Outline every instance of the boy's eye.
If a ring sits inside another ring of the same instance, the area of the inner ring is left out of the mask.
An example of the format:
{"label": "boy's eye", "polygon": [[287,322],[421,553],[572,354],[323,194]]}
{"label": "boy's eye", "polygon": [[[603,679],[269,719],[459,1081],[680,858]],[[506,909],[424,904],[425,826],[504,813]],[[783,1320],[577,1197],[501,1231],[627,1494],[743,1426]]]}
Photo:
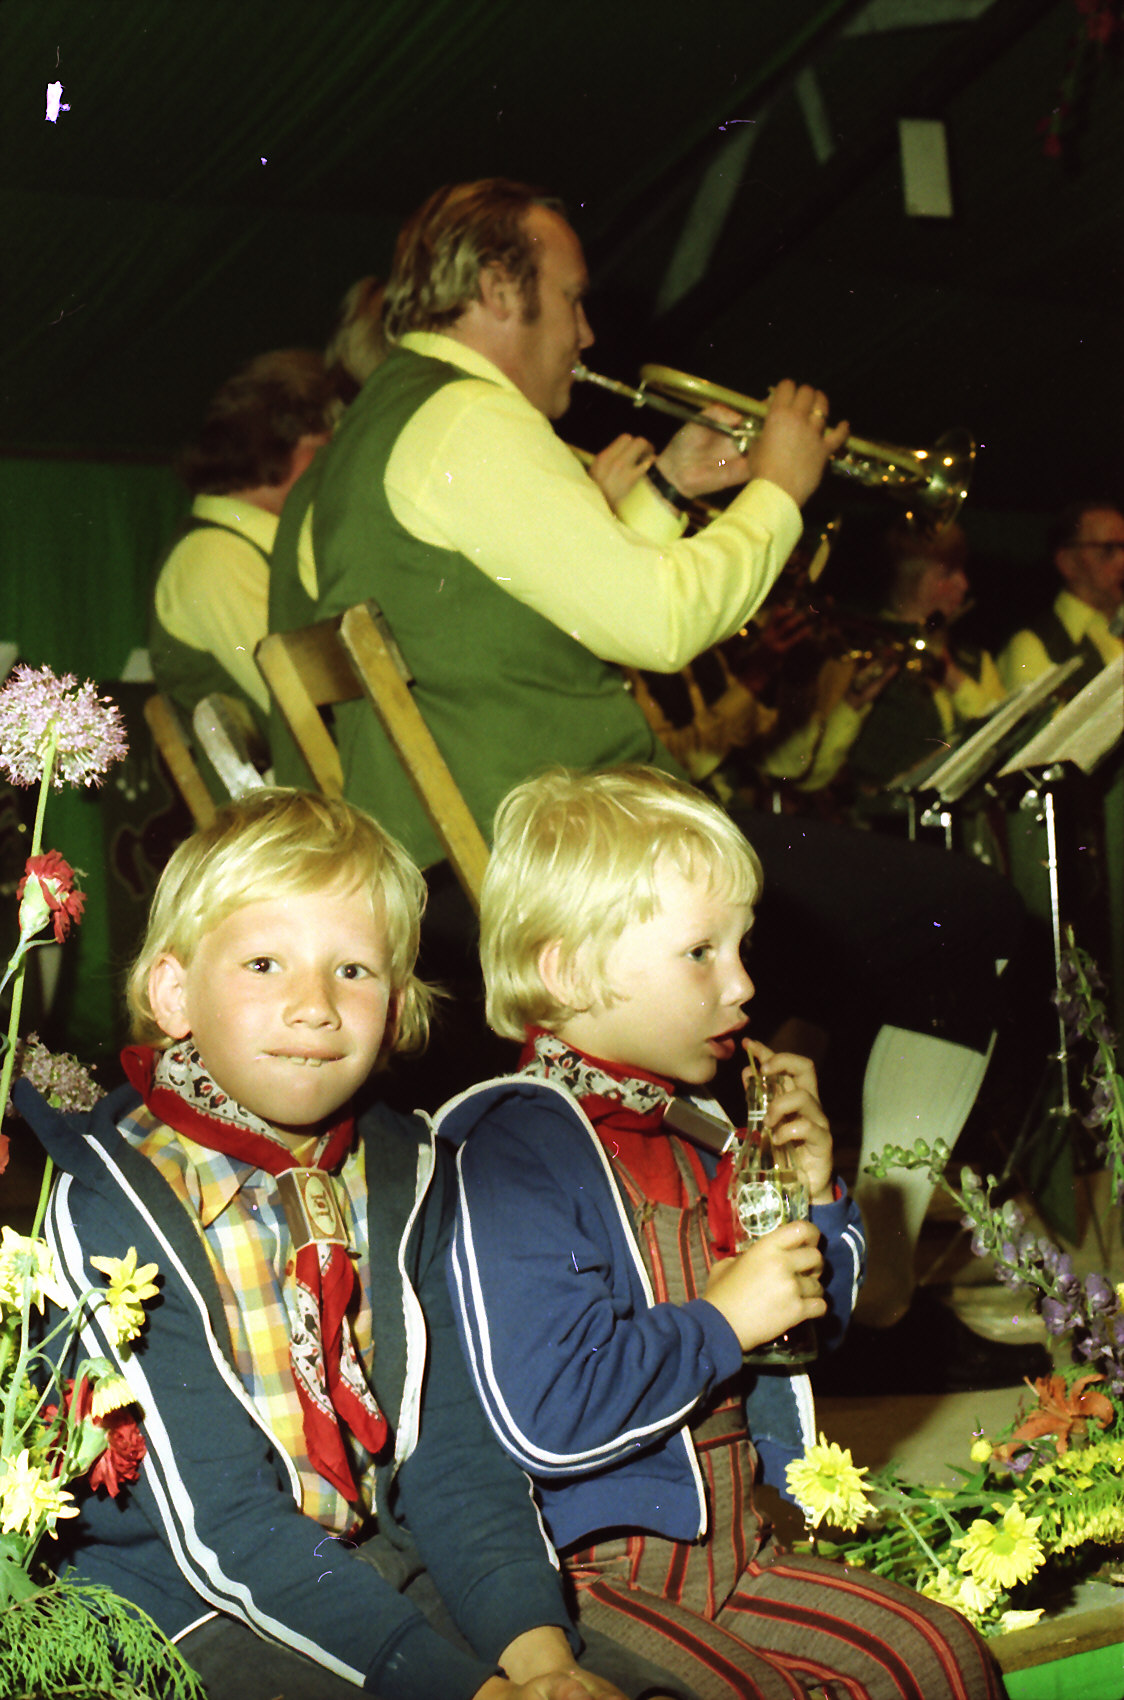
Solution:
{"label": "boy's eye", "polygon": [[340,978],[353,981],[369,977],[371,972],[365,965],[357,962],[348,962],[340,966],[337,971]]}
{"label": "boy's eye", "polygon": [[692,947],[687,953],[688,959],[694,962],[703,962],[709,959],[712,952],[712,946],[707,942]]}
{"label": "boy's eye", "polygon": [[268,973],[277,966],[276,960],[267,956],[258,956],[248,960],[245,965],[251,973],[264,974]]}

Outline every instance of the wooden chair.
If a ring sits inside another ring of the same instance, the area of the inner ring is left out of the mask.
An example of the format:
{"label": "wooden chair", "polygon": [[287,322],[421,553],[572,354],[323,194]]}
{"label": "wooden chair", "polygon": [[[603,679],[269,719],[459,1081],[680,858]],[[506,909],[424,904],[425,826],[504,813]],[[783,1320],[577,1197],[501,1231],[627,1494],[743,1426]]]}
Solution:
{"label": "wooden chair", "polygon": [[268,765],[268,755],[255,728],[248,730],[249,715],[239,704],[221,693],[214,693],[200,700],[194,710],[192,728],[196,744],[205,754],[221,783],[233,800],[265,785],[262,768]]}
{"label": "wooden chair", "polygon": [[476,909],[489,850],[411,694],[411,675],[374,600],[354,605],[341,615],[292,632],[270,634],[256,648],[257,663],[318,788],[327,796],[343,797],[344,781],[338,751],[320,713],[321,708],[367,697],[444,849],[457,878]]}
{"label": "wooden chair", "polygon": [[207,827],[215,818],[216,806],[200,774],[190,749],[175,706],[163,693],[154,693],[145,700],[143,713],[154,740],[175,785],[187,806],[197,828]]}

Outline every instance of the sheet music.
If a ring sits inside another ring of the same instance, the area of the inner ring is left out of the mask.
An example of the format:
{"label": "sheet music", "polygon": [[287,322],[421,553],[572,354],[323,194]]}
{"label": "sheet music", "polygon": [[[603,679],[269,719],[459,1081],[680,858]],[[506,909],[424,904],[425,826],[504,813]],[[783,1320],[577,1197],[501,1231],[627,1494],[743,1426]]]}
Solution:
{"label": "sheet music", "polygon": [[1043,707],[1051,696],[1083,662],[1079,655],[1052,668],[1045,674],[1013,693],[997,706],[983,723],[959,743],[934,767],[924,764],[915,780],[912,773],[899,782],[899,788],[910,790],[936,790],[944,801],[955,802],[986,774],[1000,754],[998,746],[1013,733],[1023,720]]}
{"label": "sheet music", "polygon": [[1088,775],[1124,733],[1124,655],[1107,664],[1082,691],[1042,728],[1000,770],[1000,777],[1030,767],[1045,766],[1063,760],[1071,760]]}

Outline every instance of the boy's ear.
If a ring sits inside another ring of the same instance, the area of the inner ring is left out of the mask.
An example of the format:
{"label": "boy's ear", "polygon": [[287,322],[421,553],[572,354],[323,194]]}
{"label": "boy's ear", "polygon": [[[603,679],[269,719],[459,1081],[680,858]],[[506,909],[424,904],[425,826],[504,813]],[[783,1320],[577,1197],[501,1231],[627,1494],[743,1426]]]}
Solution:
{"label": "boy's ear", "polygon": [[583,1010],[591,1001],[580,972],[580,964],[566,955],[562,941],[556,939],[547,944],[540,953],[537,963],[540,977],[547,992],[558,1006],[575,1010]]}
{"label": "boy's ear", "polygon": [[186,976],[184,967],[172,953],[164,953],[156,962],[150,972],[148,984],[149,1003],[158,1026],[170,1038],[177,1041],[186,1037],[192,1031],[186,1012]]}

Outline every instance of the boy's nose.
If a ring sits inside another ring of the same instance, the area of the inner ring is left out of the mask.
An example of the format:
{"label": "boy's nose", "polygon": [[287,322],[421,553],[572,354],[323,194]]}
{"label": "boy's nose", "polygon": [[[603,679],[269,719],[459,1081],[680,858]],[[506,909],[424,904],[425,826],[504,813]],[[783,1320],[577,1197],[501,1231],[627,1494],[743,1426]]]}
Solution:
{"label": "boy's nose", "polygon": [[730,1001],[740,1004],[752,999],[755,994],[755,986],[739,956],[733,970],[730,985]]}
{"label": "boy's nose", "polygon": [[303,976],[294,986],[288,1001],[287,1014],[289,1020],[319,1025],[337,1025],[339,1018],[330,977],[319,973],[310,973]]}

